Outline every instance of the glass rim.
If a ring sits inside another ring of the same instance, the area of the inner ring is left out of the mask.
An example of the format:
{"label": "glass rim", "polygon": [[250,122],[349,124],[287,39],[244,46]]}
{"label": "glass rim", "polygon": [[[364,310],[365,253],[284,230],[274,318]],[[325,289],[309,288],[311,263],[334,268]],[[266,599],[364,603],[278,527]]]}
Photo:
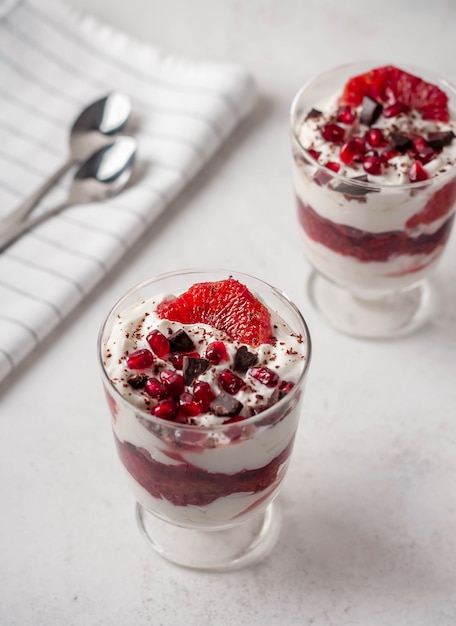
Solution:
{"label": "glass rim", "polygon": [[[187,430],[194,432],[206,433],[221,432],[235,425],[242,426],[254,425],[258,421],[264,420],[281,406],[285,407],[287,403],[300,392],[308,371],[312,354],[312,346],[310,333],[306,321],[298,308],[286,294],[266,281],[244,272],[222,268],[185,268],[185,269],[166,272],[144,280],[132,287],[119,298],[111,308],[103,321],[98,334],[97,347],[98,362],[101,369],[103,380],[113,392],[116,398],[129,407],[148,421],[162,427]],[[137,291],[160,280],[188,274],[210,274],[219,272],[237,278],[255,281],[270,289],[276,296],[294,312],[304,331],[306,348],[305,361],[301,372],[291,391],[271,406],[259,413],[236,422],[216,424],[207,426],[178,423],[158,417],[128,401],[119,391],[109,378],[103,362],[102,352],[104,335],[109,322],[113,317],[115,311],[120,310],[121,304]]]}
{"label": "glass rim", "polygon": [[[375,68],[385,65],[394,65],[394,62],[370,60],[349,62],[331,67],[313,76],[302,85],[294,97],[290,108],[290,124],[293,136],[300,148],[305,154],[308,161],[313,165],[327,172],[337,181],[350,184],[361,189],[368,189],[386,191],[390,190],[394,192],[422,189],[432,185],[436,181],[444,181],[453,177],[456,172],[456,162],[446,173],[418,182],[392,184],[378,183],[371,181],[361,181],[333,171],[317,161],[302,144],[296,131],[297,121],[297,108],[302,95],[321,79],[335,72],[351,68],[365,66],[367,72],[369,67]],[[450,92],[456,97],[456,87],[450,81],[431,71],[406,63],[401,63],[396,66],[409,72],[415,72],[427,81],[432,80],[445,88],[445,93]]]}

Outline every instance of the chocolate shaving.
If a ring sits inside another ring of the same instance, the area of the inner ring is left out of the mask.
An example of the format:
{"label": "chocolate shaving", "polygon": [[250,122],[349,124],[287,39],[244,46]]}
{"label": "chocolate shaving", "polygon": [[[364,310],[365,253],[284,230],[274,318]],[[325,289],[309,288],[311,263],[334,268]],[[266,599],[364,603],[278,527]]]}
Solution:
{"label": "chocolate shaving", "polygon": [[172,353],[179,352],[188,352],[193,350],[195,346],[192,340],[186,332],[182,329],[180,329],[169,338],[170,347]]}
{"label": "chocolate shaving", "polygon": [[383,107],[380,103],[373,99],[368,96],[364,96],[360,115],[360,122],[365,125],[370,126],[376,122],[380,115],[382,111]]}
{"label": "chocolate shaving", "polygon": [[209,361],[205,359],[201,358],[194,357],[184,356],[183,361],[183,370],[184,384],[187,386],[191,385],[195,379],[207,370],[209,366]]}
{"label": "chocolate shaving", "polygon": [[435,149],[440,149],[445,147],[451,144],[454,137],[456,136],[453,131],[449,130],[450,131],[445,131],[435,132],[429,133],[427,142],[431,148]]}
{"label": "chocolate shaving", "polygon": [[243,408],[242,403],[237,400],[226,392],[222,391],[210,404],[210,408],[217,416],[226,417],[230,417],[235,416],[239,414]]}
{"label": "chocolate shaving", "polygon": [[[359,185],[355,184],[351,184],[351,182],[345,181],[338,184],[334,187],[334,190],[349,196],[363,196],[369,193],[374,192],[378,192],[379,190],[373,187],[366,187]],[[362,175],[348,179],[351,181],[368,182],[368,178],[367,175]]]}
{"label": "chocolate shaving", "polygon": [[323,114],[322,113],[320,110],[313,108],[308,112],[308,113],[305,118],[305,122],[306,121],[310,119],[314,119],[319,117]]}
{"label": "chocolate shaving", "polygon": [[412,141],[409,136],[402,133],[391,132],[389,137],[392,147],[397,150],[402,152],[406,150],[412,146]]}
{"label": "chocolate shaving", "polygon": [[140,389],[144,387],[148,379],[148,376],[144,374],[138,374],[131,377],[127,380],[128,384],[134,389]]}
{"label": "chocolate shaving", "polygon": [[241,346],[237,351],[234,358],[234,362],[233,367],[234,371],[242,372],[246,372],[251,366],[255,365],[258,360],[258,358],[256,354],[249,351],[246,346]]}

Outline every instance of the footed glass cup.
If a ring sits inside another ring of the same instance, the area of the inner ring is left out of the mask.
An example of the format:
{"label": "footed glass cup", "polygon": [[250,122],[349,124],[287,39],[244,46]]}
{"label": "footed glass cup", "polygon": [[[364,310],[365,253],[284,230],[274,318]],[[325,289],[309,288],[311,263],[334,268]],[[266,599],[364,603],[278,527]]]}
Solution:
{"label": "footed glass cup", "polygon": [[[299,135],[299,125],[311,109],[323,106],[324,102],[342,91],[349,78],[386,64],[367,62],[349,64],[329,70],[310,81],[296,95],[291,108],[291,132],[293,177],[297,203],[298,222],[305,254],[313,269],[308,285],[309,295],[315,307],[332,326],[341,331],[356,336],[370,338],[384,338],[398,336],[415,330],[434,314],[437,304],[436,294],[429,279],[446,245],[453,223],[456,198],[456,168],[421,182],[389,185],[384,182],[356,180],[343,176],[320,164],[302,144]],[[438,86],[448,95],[450,111],[456,111],[456,90],[444,80],[419,69],[400,65],[402,69]]]}
{"label": "footed glass cup", "polygon": [[[122,297],[109,314],[100,331],[99,350],[103,383],[111,413],[113,434],[119,457],[129,485],[136,499],[136,517],[140,530],[155,551],[166,559],[183,566],[205,570],[230,570],[249,565],[265,557],[274,546],[280,531],[280,510],[275,500],[288,465],[299,420],[303,394],[310,359],[311,345],[308,329],[298,309],[281,291],[251,276],[226,270],[185,270],[158,276],[135,287]],[[282,318],[295,333],[302,335],[305,357],[302,373],[291,391],[275,404],[261,413],[242,421],[217,425],[204,427],[177,423],[159,418],[131,404],[112,384],[103,364],[104,347],[119,313],[135,303],[161,293],[178,295],[197,282],[223,280],[230,276],[239,280]]]}

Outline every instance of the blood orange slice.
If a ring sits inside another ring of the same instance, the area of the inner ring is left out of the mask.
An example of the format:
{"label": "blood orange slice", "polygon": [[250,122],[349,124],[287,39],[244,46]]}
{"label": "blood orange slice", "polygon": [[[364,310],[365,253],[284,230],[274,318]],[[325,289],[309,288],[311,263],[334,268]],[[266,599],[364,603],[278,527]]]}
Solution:
{"label": "blood orange slice", "polygon": [[341,97],[340,104],[345,105],[358,106],[362,101],[365,95],[383,104],[390,105],[398,101],[419,111],[425,119],[431,119],[445,122],[449,121],[448,97],[438,86],[427,82],[416,76],[390,65],[373,69],[368,72],[351,78],[346,84]]}
{"label": "blood orange slice", "polygon": [[257,346],[263,343],[269,343],[273,340],[269,310],[248,290],[245,285],[232,278],[220,281],[196,283],[185,292],[174,298],[158,305],[157,310],[159,317],[185,324],[203,323],[225,332],[230,339],[252,346]]}

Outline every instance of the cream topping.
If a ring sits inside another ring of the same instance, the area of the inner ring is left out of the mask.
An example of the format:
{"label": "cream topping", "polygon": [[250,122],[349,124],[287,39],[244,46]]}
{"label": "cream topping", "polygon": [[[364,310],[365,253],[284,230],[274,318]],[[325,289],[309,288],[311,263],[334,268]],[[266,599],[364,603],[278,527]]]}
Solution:
{"label": "cream topping", "polygon": [[[126,356],[140,349],[150,349],[145,337],[155,328],[168,337],[182,328],[194,342],[195,350],[204,359],[207,345],[215,341],[221,341],[225,344],[229,358],[216,365],[211,365],[197,380],[209,382],[216,395],[221,391],[217,378],[222,369],[232,368],[236,352],[243,344],[229,339],[226,333],[204,324],[183,324],[159,318],[156,312],[157,305],[173,296],[164,293],[148,300],[135,304],[119,314],[103,350],[103,360],[107,374],[119,393],[133,405],[148,412],[152,410],[156,403],[143,389],[134,389],[127,381],[139,371],[129,369],[126,364]],[[270,310],[272,327],[275,340],[274,344],[262,344],[256,348],[247,346],[250,352],[256,353],[258,360],[256,366],[267,367],[277,374],[281,381],[295,383],[299,378],[304,367],[305,353],[302,336],[295,334],[277,314]],[[241,415],[248,415],[257,408],[267,406],[276,391],[276,387],[269,387],[246,373],[236,372],[235,374],[244,380],[246,387],[233,395],[244,406]],[[205,413],[192,418],[195,425],[207,426],[223,423],[223,419],[211,413]],[[152,372],[145,370],[145,374],[158,378],[162,369],[174,369],[167,358],[161,359],[155,356]]]}

